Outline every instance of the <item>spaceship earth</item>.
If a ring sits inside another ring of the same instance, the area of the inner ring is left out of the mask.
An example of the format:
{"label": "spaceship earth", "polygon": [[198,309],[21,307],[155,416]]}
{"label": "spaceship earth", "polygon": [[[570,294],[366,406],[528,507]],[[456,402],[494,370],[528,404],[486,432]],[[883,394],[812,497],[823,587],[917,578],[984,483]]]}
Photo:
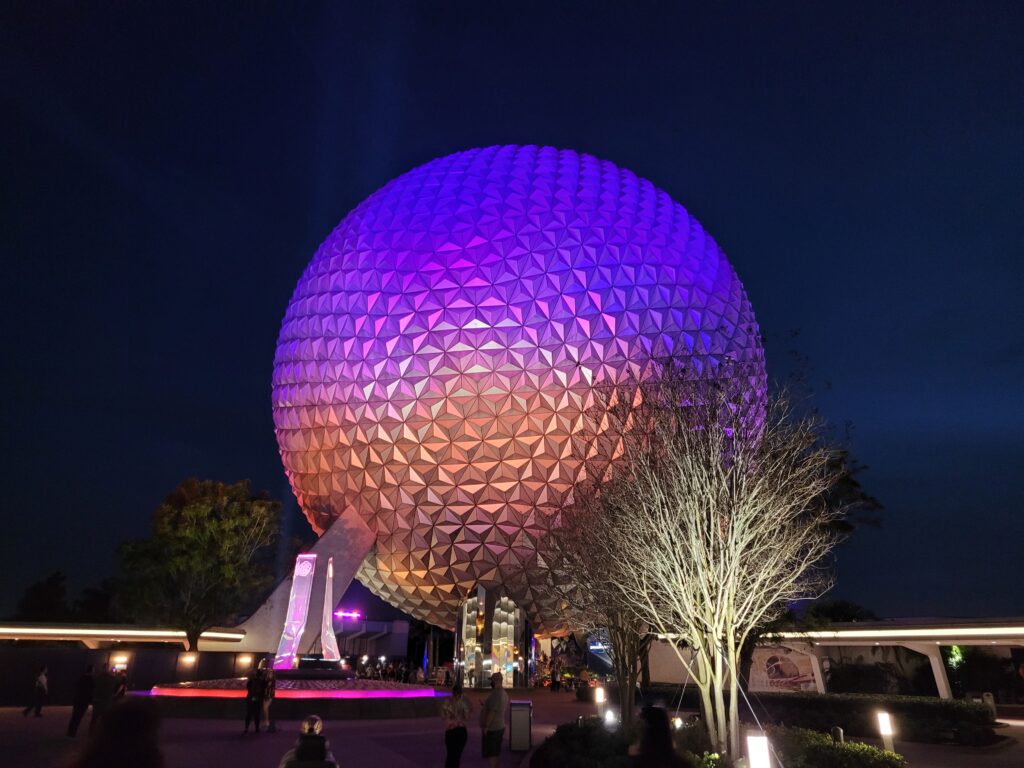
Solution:
{"label": "spaceship earth", "polygon": [[764,358],[757,325],[744,289],[720,248],[687,211],[651,183],[609,162],[567,150],[533,146],[499,146],[465,151],[434,160],[395,179],[357,206],[324,241],[299,281],[285,315],[276,350],[273,379],[273,415],[282,460],[296,497],[318,534],[346,510],[357,512],[376,535],[376,548],[364,560],[356,577],[379,596],[416,618],[441,626],[453,626],[461,598],[477,584],[501,588],[526,610],[537,632],[557,630],[558,615],[535,548],[551,516],[566,499],[581,468],[572,445],[594,400],[594,387],[649,371],[651,360],[671,355],[702,374],[736,377],[752,402],[763,407],[765,388]]}

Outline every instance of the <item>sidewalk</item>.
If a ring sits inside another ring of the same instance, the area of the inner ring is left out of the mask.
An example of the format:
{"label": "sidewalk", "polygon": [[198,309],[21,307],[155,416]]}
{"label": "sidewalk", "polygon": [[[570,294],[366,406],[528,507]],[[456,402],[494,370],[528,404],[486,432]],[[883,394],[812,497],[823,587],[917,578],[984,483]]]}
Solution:
{"label": "sidewalk", "polygon": [[[293,746],[298,734],[298,721],[279,722],[278,733],[241,736],[241,708],[239,721],[166,718],[161,725],[161,742],[167,768],[222,768],[235,765],[251,768],[276,768],[280,757]],[[444,765],[443,731],[439,717],[405,720],[357,720],[325,722],[324,732],[339,763],[342,767],[407,768]],[[6,768],[65,768],[77,744],[83,743],[87,727],[82,728],[76,741],[64,736],[71,707],[44,708],[44,718],[23,718],[18,708],[0,708],[0,743],[3,747],[0,763]],[[560,724],[596,711],[594,705],[577,703],[573,693],[543,691],[534,692],[512,691],[509,697],[514,700],[530,699],[534,701],[533,744],[538,745]],[[472,727],[462,764],[466,768],[482,768],[488,764],[480,757],[480,730]],[[525,753],[509,754],[506,749],[502,761],[503,768],[517,768],[524,763]],[[474,709],[473,724],[483,697],[483,693],[469,692]]]}
{"label": "sidewalk", "polygon": [[[234,766],[249,768],[275,768],[281,756],[292,746],[298,733],[297,721],[280,722],[278,733],[241,736],[241,721],[177,719],[166,719],[162,727],[162,744],[167,768],[222,768]],[[426,718],[409,720],[325,722],[325,733],[342,768],[413,768],[443,765],[443,735],[439,719]],[[45,708],[43,719],[23,718],[18,708],[0,708],[0,763],[6,768],[64,768],[76,744],[65,736],[70,707]],[[896,748],[908,758],[910,768],[1022,768],[1024,764],[1024,723],[1018,721],[998,732],[1010,739],[989,749],[898,742]],[[529,698],[534,701],[533,743],[536,747],[560,724],[571,721],[581,714],[594,714],[596,707],[576,702],[573,694],[546,691],[512,693],[511,699]],[[487,764],[480,756],[480,731],[472,729],[462,764],[465,768],[482,768]],[[525,755],[504,753],[502,768],[519,768],[526,765]],[[483,694],[471,693],[476,712]],[[78,743],[83,742],[86,728],[81,729]]]}

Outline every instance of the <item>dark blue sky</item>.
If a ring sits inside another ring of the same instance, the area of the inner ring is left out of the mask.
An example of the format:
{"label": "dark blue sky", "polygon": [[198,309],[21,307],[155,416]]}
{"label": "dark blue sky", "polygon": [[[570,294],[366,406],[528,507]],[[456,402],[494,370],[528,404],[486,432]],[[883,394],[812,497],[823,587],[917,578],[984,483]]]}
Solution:
{"label": "dark blue sky", "polygon": [[317,245],[349,209],[392,177],[441,154],[495,143],[543,143],[590,152],[647,176],[695,214],[729,254],[755,305],[773,373],[784,377],[794,345],[813,365],[820,408],[836,427],[853,422],[852,450],[869,468],[862,481],[886,506],[882,528],[861,530],[840,552],[837,593],[887,615],[1024,615],[1020,570],[1024,533],[1024,264],[1024,6],[1015,2],[686,3],[493,3],[8,3],[0,14],[0,237],[3,328],[0,613],[8,612],[27,583],[62,567],[78,588],[111,573],[116,543],[144,532],[154,505],[185,476],[243,479],[286,499],[296,531],[302,527],[276,452],[270,409],[270,379],[276,332],[294,285]]}

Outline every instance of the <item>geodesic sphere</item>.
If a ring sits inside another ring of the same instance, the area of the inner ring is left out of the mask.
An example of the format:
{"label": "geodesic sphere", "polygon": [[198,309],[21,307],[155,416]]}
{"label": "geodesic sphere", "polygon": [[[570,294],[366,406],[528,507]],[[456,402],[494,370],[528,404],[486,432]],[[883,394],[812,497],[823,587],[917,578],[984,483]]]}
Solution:
{"label": "geodesic sphere", "polygon": [[763,403],[765,388],[763,353],[753,313],[740,282],[718,246],[685,209],[644,179],[592,156],[532,146],[500,146],[462,152],[432,161],[395,179],[355,208],[325,240],[299,281],[283,322],[275,359],[273,386],[274,422],[283,463],[298,501],[313,527],[321,534],[343,510],[354,509],[377,535],[377,546],[360,567],[358,578],[386,601],[437,626],[453,626],[460,598],[476,584],[502,587],[527,611],[537,630],[557,629],[558,609],[544,589],[535,548],[546,522],[566,497],[579,470],[571,437],[583,428],[581,412],[593,403],[595,385],[642,373],[653,356],[682,356],[696,369],[741,371],[753,400]]}

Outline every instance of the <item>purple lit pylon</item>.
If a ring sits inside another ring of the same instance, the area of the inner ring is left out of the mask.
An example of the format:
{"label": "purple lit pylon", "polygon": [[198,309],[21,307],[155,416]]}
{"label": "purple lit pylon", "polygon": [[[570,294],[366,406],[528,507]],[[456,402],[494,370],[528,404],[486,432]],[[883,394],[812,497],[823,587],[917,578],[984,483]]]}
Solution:
{"label": "purple lit pylon", "polygon": [[328,558],[321,626],[321,646],[323,659],[329,661],[340,661],[341,657],[333,627],[333,611],[334,605],[332,588],[334,575],[333,568],[333,557]]}
{"label": "purple lit pylon", "polygon": [[317,559],[317,554],[302,554],[297,557],[293,575],[286,618],[273,664],[273,669],[292,669],[295,665],[295,661],[306,624]]}

